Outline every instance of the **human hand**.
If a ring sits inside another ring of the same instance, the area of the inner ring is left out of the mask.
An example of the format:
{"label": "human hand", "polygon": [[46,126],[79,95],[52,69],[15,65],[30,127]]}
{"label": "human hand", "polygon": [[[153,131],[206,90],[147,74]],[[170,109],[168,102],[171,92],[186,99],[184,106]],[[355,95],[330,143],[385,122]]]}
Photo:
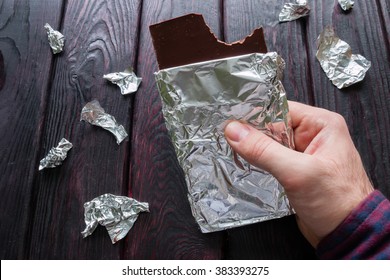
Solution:
{"label": "human hand", "polygon": [[271,173],[284,187],[291,204],[297,213],[298,226],[303,234],[315,248],[320,240],[333,231],[349,214],[354,208],[372,192],[373,188],[364,169],[361,159],[353,143],[344,119],[341,115],[327,110],[313,107],[290,101],[289,105],[293,128],[296,151],[287,148],[251,126],[235,121],[228,124],[225,129],[225,135],[230,146],[247,161],[256,166]]}

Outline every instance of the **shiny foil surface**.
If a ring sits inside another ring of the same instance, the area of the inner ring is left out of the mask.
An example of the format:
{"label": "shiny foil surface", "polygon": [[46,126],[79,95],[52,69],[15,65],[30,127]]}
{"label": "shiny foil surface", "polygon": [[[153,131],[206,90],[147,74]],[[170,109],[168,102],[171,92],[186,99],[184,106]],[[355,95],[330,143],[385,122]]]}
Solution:
{"label": "shiny foil surface", "polygon": [[140,212],[149,212],[149,204],[144,202],[139,202],[132,198],[121,196],[117,196],[110,194],[104,194],[84,204],[85,213],[84,214],[86,227],[82,233],[83,238],[84,238],[92,234],[99,224],[106,227],[107,230],[113,244],[125,237],[136,221]]}
{"label": "shiny foil surface", "polygon": [[118,124],[115,118],[109,114],[105,113],[104,109],[100,105],[100,104],[97,100],[93,100],[85,105],[82,110],[81,115],[81,121],[86,121],[93,125],[99,126],[111,132],[115,136],[118,146],[128,135],[123,126]]}
{"label": "shiny foil surface", "polygon": [[338,38],[335,33],[332,27],[326,27],[324,31],[320,35],[317,40],[317,51],[316,56],[321,65],[322,68],[328,77],[336,87],[340,89],[347,87],[363,80],[367,71],[371,66],[371,62],[364,57],[358,54],[357,55],[353,54],[350,45]]}
{"label": "shiny foil surface", "polygon": [[306,0],[298,0],[294,3],[286,3],[283,8],[279,15],[279,22],[283,22],[292,21],[300,18],[309,15],[310,11],[310,8]]}
{"label": "shiny foil surface", "polygon": [[135,73],[133,71],[131,67],[130,67],[122,72],[120,72],[112,73],[104,75],[103,78],[108,80],[115,84],[120,88],[121,92],[122,95],[126,95],[137,91],[142,79],[137,77]]}
{"label": "shiny foil surface", "polygon": [[347,11],[353,8],[354,4],[354,1],[350,0],[338,0],[339,3],[341,7],[344,11]]}
{"label": "shiny foil surface", "polygon": [[53,54],[56,54],[62,52],[63,50],[65,38],[63,34],[62,34],[58,31],[54,30],[47,22],[44,27],[46,29],[48,37],[49,44],[52,50]]}
{"label": "shiny foil surface", "polygon": [[45,158],[44,158],[40,161],[39,170],[42,170],[46,168],[54,168],[62,164],[65,159],[66,159],[67,155],[67,152],[74,146],[67,139],[63,138],[62,138],[59,143],[57,147],[53,147],[49,152]]}
{"label": "shiny foil surface", "polygon": [[275,52],[264,54],[252,54],[198,63],[160,70],[156,75],[156,80],[163,102],[163,112],[168,130],[175,148],[179,162],[185,173],[189,199],[193,215],[203,232],[211,232],[277,218],[291,214],[292,210],[283,188],[272,175],[249,164],[232,151],[224,136],[224,128],[229,120],[240,120],[255,127],[286,146],[293,148],[293,132],[290,125],[286,93],[280,80],[285,63]]}

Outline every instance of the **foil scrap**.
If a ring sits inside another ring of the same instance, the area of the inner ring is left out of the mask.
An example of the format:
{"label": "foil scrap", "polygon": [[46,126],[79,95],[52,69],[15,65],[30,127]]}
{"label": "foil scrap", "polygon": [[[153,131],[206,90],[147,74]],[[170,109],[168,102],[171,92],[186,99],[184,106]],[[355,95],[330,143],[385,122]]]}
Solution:
{"label": "foil scrap", "polygon": [[82,233],[83,238],[85,238],[93,233],[99,224],[106,227],[107,230],[113,244],[125,237],[136,221],[140,212],[149,212],[149,204],[145,202],[139,202],[132,198],[121,196],[117,196],[110,194],[104,194],[84,204],[85,213],[84,214],[86,227]]}
{"label": "foil scrap", "polygon": [[138,78],[131,67],[130,67],[123,71],[124,72],[119,72],[107,74],[103,76],[103,78],[108,80],[119,87],[122,95],[125,95],[133,93],[137,91],[140,84],[142,80],[141,78]]}
{"label": "foil scrap", "polygon": [[340,89],[347,87],[363,80],[367,71],[371,66],[371,62],[364,57],[358,54],[353,54],[349,44],[337,37],[332,27],[326,27],[324,31],[320,35],[317,40],[317,51],[316,56],[322,68],[328,77],[336,87]]}
{"label": "foil scrap", "polygon": [[93,125],[99,126],[111,132],[115,136],[118,146],[128,135],[123,126],[118,124],[116,120],[112,115],[105,113],[105,110],[101,107],[99,102],[97,100],[93,100],[85,105],[82,110],[81,115],[81,121],[86,121]]}
{"label": "foil scrap", "polygon": [[52,50],[53,54],[55,54],[59,53],[63,51],[65,38],[63,34],[62,34],[58,31],[54,30],[47,22],[44,27],[46,29],[48,37],[49,44]]}
{"label": "foil scrap", "polygon": [[57,146],[52,148],[47,155],[47,156],[40,161],[39,170],[42,170],[46,168],[54,168],[62,164],[65,159],[66,159],[67,155],[67,152],[74,146],[67,139],[63,138],[62,138]]}
{"label": "foil scrap", "polygon": [[283,8],[279,15],[279,22],[283,22],[292,21],[300,18],[309,15],[310,11],[310,8],[306,0],[298,0],[294,3],[286,3]]}
{"label": "foil scrap", "polygon": [[249,164],[231,149],[224,136],[224,128],[229,120],[240,120],[255,127],[286,146],[294,148],[293,134],[288,113],[288,105],[285,91],[280,79],[285,65],[282,58],[274,52],[265,54],[252,54],[197,63],[161,70],[155,74],[157,85],[163,102],[163,115],[175,149],[179,163],[183,169],[188,190],[188,197],[193,215],[203,233],[212,232],[268,220],[285,216],[293,212],[283,188],[277,180],[270,174]]}
{"label": "foil scrap", "polygon": [[339,3],[341,7],[344,11],[347,11],[353,8],[354,4],[354,1],[352,0],[338,0]]}

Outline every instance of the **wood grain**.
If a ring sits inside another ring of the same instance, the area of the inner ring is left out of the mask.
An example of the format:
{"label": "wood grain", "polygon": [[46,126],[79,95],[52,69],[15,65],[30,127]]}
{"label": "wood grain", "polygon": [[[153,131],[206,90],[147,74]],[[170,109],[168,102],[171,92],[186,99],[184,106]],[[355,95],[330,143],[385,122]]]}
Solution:
{"label": "wood grain", "polygon": [[182,171],[178,164],[174,150],[166,130],[161,110],[161,101],[155,85],[153,72],[157,71],[157,65],[148,27],[151,24],[189,13],[200,13],[205,15],[205,20],[216,34],[220,36],[220,10],[219,1],[143,1],[138,64],[137,70],[144,79],[144,84],[136,96],[132,138],[131,181],[129,196],[139,197],[143,201],[150,202],[150,209],[151,213],[140,217],[135,228],[130,232],[127,240],[124,258],[149,259],[213,259],[222,257],[222,243],[223,233],[207,234],[202,234],[192,216],[186,194],[186,187]]}
{"label": "wood grain", "polygon": [[83,240],[80,232],[85,228],[83,203],[105,193],[111,193],[117,195],[126,195],[127,191],[130,142],[128,138],[118,146],[112,134],[98,127],[79,121],[81,109],[88,102],[97,98],[101,106],[129,131],[131,126],[132,104],[132,97],[120,95],[120,89],[102,78],[103,74],[120,71],[134,64],[138,39],[138,18],[140,7],[140,1],[108,1],[103,0],[93,1],[67,1],[63,22],[63,32],[66,37],[66,48],[54,65],[52,83],[44,125],[42,146],[40,150],[41,157],[64,136],[74,145],[62,167],[39,173],[34,185],[35,198],[34,221],[31,226],[31,238],[29,258],[62,259],[120,259],[123,243],[112,245],[106,230],[101,227],[91,236]]}
{"label": "wood grain", "polygon": [[383,36],[383,41],[385,41],[388,54],[390,51],[390,2],[387,0],[378,0],[378,7],[379,11],[378,12],[380,20],[380,24],[382,25],[382,29],[384,33]]}
{"label": "wood grain", "polygon": [[32,196],[34,192],[33,181],[38,172],[37,157],[40,152],[39,146],[42,129],[42,122],[45,112],[52,61],[56,59],[52,55],[47,40],[46,32],[43,26],[47,21],[55,28],[59,27],[62,8],[62,0],[28,1],[14,1],[10,0],[0,2],[0,144],[0,152],[1,156],[0,165],[0,195],[1,199],[0,208],[0,259],[21,259],[26,258],[26,243],[28,227],[31,217]]}

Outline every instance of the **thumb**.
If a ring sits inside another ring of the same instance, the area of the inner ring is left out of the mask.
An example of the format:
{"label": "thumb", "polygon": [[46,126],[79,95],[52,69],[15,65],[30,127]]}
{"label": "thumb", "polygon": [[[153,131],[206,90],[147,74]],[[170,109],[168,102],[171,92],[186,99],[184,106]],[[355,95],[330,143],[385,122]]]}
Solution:
{"label": "thumb", "polygon": [[297,152],[288,148],[277,142],[263,133],[249,125],[243,124],[237,121],[233,121],[228,124],[225,129],[225,136],[232,149],[236,152],[251,164],[271,173],[273,175],[283,184],[285,177],[294,176],[302,172],[307,155]]}

